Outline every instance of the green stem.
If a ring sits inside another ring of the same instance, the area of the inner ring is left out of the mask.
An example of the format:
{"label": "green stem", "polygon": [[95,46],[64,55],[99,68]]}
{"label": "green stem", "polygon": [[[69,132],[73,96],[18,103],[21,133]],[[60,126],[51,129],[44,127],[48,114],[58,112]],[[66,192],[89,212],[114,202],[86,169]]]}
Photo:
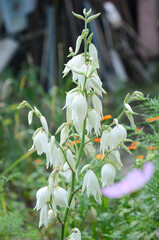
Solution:
{"label": "green stem", "polygon": [[[67,218],[74,193],[75,181],[75,174],[72,170],[72,175],[71,190],[69,196],[68,203],[68,207],[65,209],[63,221],[61,232],[61,240],[64,240],[65,225],[67,220]],[[86,122],[86,117],[83,123],[83,127],[82,138],[80,148],[77,153],[78,153],[76,163],[76,169],[77,169],[82,153],[82,152],[84,148],[85,142],[85,138]],[[85,64],[87,61],[87,40],[85,36],[84,41],[84,48]],[[87,98],[87,92],[86,94],[85,91],[86,77],[85,78],[85,82],[83,90],[83,94],[84,92]],[[87,28],[87,24],[85,20],[85,31]],[[72,128],[73,135],[75,136],[74,133],[74,128]],[[74,136],[75,142],[76,145],[76,140]],[[76,152],[77,151],[77,147],[75,144],[76,148]]]}
{"label": "green stem", "polygon": [[20,163],[25,159],[31,155],[35,152],[35,149],[26,153],[22,156],[19,158],[14,162],[4,171],[3,172],[0,176],[6,175],[8,173],[12,171],[12,169],[13,169]]}
{"label": "green stem", "polygon": [[75,143],[75,148],[77,153],[78,153],[78,149],[77,140],[75,136],[75,130],[73,124],[73,120],[71,124],[72,130],[72,131]]}

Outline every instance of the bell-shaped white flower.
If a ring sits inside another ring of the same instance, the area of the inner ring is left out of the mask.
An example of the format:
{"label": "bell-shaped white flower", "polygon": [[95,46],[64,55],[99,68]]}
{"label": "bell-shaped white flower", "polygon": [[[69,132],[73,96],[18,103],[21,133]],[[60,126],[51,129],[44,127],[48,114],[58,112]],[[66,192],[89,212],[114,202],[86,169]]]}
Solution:
{"label": "bell-shaped white flower", "polygon": [[92,98],[93,106],[96,112],[101,116],[103,115],[103,109],[102,104],[100,100],[97,96],[98,95],[93,94]]}
{"label": "bell-shaped white flower", "polygon": [[116,172],[115,168],[112,164],[108,163],[104,165],[101,170],[101,177],[102,187],[107,186],[105,187],[112,185],[114,182],[115,177],[116,173]]}
{"label": "bell-shaped white flower", "polygon": [[70,67],[74,67],[78,69],[82,68],[81,67],[85,62],[85,60],[83,56],[81,55],[83,54],[79,54],[75,56],[70,60],[68,61],[65,68],[63,72],[64,75],[62,76],[64,77],[69,73],[70,69]]}
{"label": "bell-shaped white flower", "polygon": [[61,146],[64,142],[65,144],[66,139],[67,140],[69,133],[69,125],[65,124],[67,125],[61,130],[60,139],[60,144]]}
{"label": "bell-shaped white flower", "polygon": [[101,204],[101,192],[97,177],[96,176],[92,170],[88,170],[84,177],[82,189],[82,194],[87,188],[87,196],[93,195],[96,201],[100,204]]}
{"label": "bell-shaped white flower", "polygon": [[76,172],[75,161],[72,153],[69,148],[67,151],[67,159],[73,171]]}
{"label": "bell-shaped white flower", "polygon": [[40,213],[39,229],[43,224],[47,229],[48,225],[48,205],[46,204],[41,208]]}
{"label": "bell-shaped white flower", "polygon": [[48,148],[48,138],[44,130],[43,132],[43,129],[40,129],[40,130],[33,138],[33,144],[35,147],[37,151],[37,154],[40,155],[43,153],[46,153]]}
{"label": "bell-shaped white flower", "polygon": [[114,150],[110,153],[109,154],[108,156],[110,163],[114,165],[116,169],[120,171],[123,166],[123,165],[121,161],[120,154],[118,150]]}
{"label": "bell-shaped white flower", "polygon": [[106,93],[104,89],[102,87],[102,83],[97,73],[93,73],[92,75],[93,76],[89,78],[90,80],[90,84],[92,86],[90,87],[94,89],[98,95],[102,96],[102,93],[106,94],[104,93]]}
{"label": "bell-shaped white flower", "polygon": [[46,204],[40,211],[40,215],[39,228],[43,225],[47,228],[49,224],[50,224],[52,220],[55,216],[54,211],[52,209],[48,210],[48,206]]}
{"label": "bell-shaped white flower", "polygon": [[46,133],[47,135],[49,131],[48,128],[47,122],[44,116],[41,116],[40,119],[42,126]]}
{"label": "bell-shaped white flower", "polygon": [[111,131],[112,136],[113,140],[112,146],[111,146],[112,148],[116,147],[121,143],[127,138],[127,132],[125,128],[120,124],[117,123],[117,124]]}
{"label": "bell-shaped white flower", "polygon": [[46,186],[41,188],[37,191],[36,196],[36,205],[34,209],[38,210],[42,208],[49,200],[50,202],[50,195],[49,188],[50,187]]}
{"label": "bell-shaped white flower", "polygon": [[72,233],[68,239],[69,240],[81,240],[81,233],[78,228],[74,228],[72,231]]}
{"label": "bell-shaped white flower", "polygon": [[72,178],[72,172],[67,162],[65,162],[65,164],[63,166],[63,171],[65,175],[68,182],[70,182]]}
{"label": "bell-shaped white flower", "polygon": [[110,146],[111,145],[112,147],[113,141],[112,137],[111,132],[107,131],[109,130],[104,130],[106,131],[103,131],[101,138],[101,142],[100,140],[101,146],[100,144],[100,149],[104,156],[105,149],[106,150],[108,150],[108,146]]}
{"label": "bell-shaped white flower", "polygon": [[46,168],[50,168],[48,167],[53,165],[53,155],[54,157],[56,153],[55,138],[53,135],[51,138],[51,140],[48,144],[48,149],[46,153],[46,160],[47,158],[46,164]]}
{"label": "bell-shaped white flower", "polygon": [[60,187],[56,187],[54,190],[54,196],[53,194],[55,201],[55,203],[61,207],[68,207],[68,192],[64,189]]}
{"label": "bell-shaped white flower", "polygon": [[99,69],[98,55],[97,50],[94,44],[92,43],[90,44],[89,45],[89,51],[90,57],[92,57],[94,63],[97,69]]}
{"label": "bell-shaped white flower", "polygon": [[71,123],[72,119],[72,102],[74,98],[77,94],[77,92],[75,92],[71,90],[71,91],[68,92],[66,96],[66,103],[63,109],[66,107],[67,107],[66,114],[66,118],[68,123]]}
{"label": "bell-shaped white flower", "polygon": [[76,129],[79,133],[79,130],[81,133],[81,129],[83,125],[83,122],[86,116],[87,112],[87,103],[85,98],[82,94],[78,94],[78,96],[77,94],[73,100],[72,105],[72,119]]}
{"label": "bell-shaped white flower", "polygon": [[101,119],[99,114],[93,109],[89,111],[88,112],[88,116],[86,126],[87,132],[88,134],[91,133],[92,128],[94,128],[96,136],[97,134],[97,137],[100,133],[101,126],[100,119]]}

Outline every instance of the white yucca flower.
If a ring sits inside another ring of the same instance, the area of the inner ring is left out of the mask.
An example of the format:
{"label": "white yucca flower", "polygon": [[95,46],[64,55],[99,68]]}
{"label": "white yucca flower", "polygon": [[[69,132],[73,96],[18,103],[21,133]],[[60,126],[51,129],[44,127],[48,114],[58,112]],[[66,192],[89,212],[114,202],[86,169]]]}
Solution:
{"label": "white yucca flower", "polygon": [[46,133],[47,135],[49,131],[48,128],[47,122],[44,116],[41,116],[40,119],[41,123],[43,128]]}
{"label": "white yucca flower", "polygon": [[[92,156],[96,155],[95,154],[95,150],[92,144],[92,142],[90,142],[86,144],[85,143],[84,151],[86,155],[89,154]],[[87,142],[90,140],[88,136],[86,134],[85,136],[85,142]]]}
{"label": "white yucca flower", "polygon": [[101,124],[101,120],[100,122],[101,118],[100,115],[93,109],[89,111],[88,112],[88,116],[86,124],[87,134],[91,133],[91,131],[94,127],[95,134],[98,136],[100,134]]}
{"label": "white yucca flower", "polygon": [[48,225],[48,205],[46,204],[41,208],[40,213],[39,229],[43,224],[47,229]]}
{"label": "white yucca flower", "polygon": [[48,210],[47,207],[47,205],[43,207],[40,212],[40,215],[39,228],[43,225],[47,228],[49,224],[50,224],[52,220],[55,216],[55,215],[52,209]]}
{"label": "white yucca flower", "polygon": [[54,190],[53,194],[55,202],[55,203],[61,207],[68,207],[68,196],[69,196],[67,191],[64,189],[60,187],[56,187]]}
{"label": "white yucca flower", "polygon": [[98,95],[93,94],[92,98],[93,106],[96,112],[101,116],[103,116],[103,109],[102,104],[100,100],[97,96]]}
{"label": "white yucca flower", "polygon": [[46,168],[50,168],[48,167],[53,165],[53,155],[54,157],[56,153],[55,138],[53,135],[51,138],[51,140],[48,144],[48,149],[46,153],[46,160],[47,158],[46,164]]}
{"label": "white yucca flower", "polygon": [[42,129],[41,128],[39,132],[38,130],[38,132],[33,138],[33,144],[35,147],[37,151],[37,154],[40,155],[43,153],[46,153],[48,149],[48,138],[44,130]]}
{"label": "white yucca flower", "polygon": [[[87,73],[88,69],[88,66],[85,64],[84,63],[80,69],[84,74],[83,75],[79,74],[78,77],[78,81],[79,85],[83,91],[85,81],[85,77]],[[85,85],[87,92],[88,94],[90,91],[90,82],[88,77]]]}
{"label": "white yucca flower", "polygon": [[82,189],[82,194],[87,188],[87,196],[93,195],[96,201],[100,204],[101,204],[101,192],[97,177],[96,176],[92,170],[88,170],[84,177]]}
{"label": "white yucca flower", "polygon": [[110,163],[114,165],[116,169],[120,171],[123,166],[123,165],[121,161],[120,154],[118,150],[114,150],[110,153],[109,154],[108,156]]}
{"label": "white yucca flower", "polygon": [[89,51],[90,57],[92,57],[94,63],[97,69],[99,69],[98,55],[97,50],[94,44],[92,43],[90,44],[89,45]]}
{"label": "white yucca flower", "polygon": [[67,151],[67,159],[73,171],[76,172],[75,161],[72,153],[69,148]]}
{"label": "white yucca flower", "polygon": [[90,77],[90,82],[91,88],[93,88],[96,93],[101,96],[102,96],[102,93],[106,94],[104,93],[106,93],[104,89],[102,87],[102,83],[97,73],[94,72],[92,75],[92,77]]}
{"label": "white yucca flower", "polygon": [[72,103],[72,119],[76,129],[79,133],[79,130],[81,133],[81,129],[83,125],[83,122],[86,116],[87,112],[87,103],[85,97],[81,94],[79,94],[75,96]]}
{"label": "white yucca flower", "polygon": [[65,175],[68,182],[70,182],[72,178],[72,172],[67,162],[65,162],[65,164],[63,166],[63,171]]}
{"label": "white yucca flower", "polygon": [[70,240],[81,240],[81,234],[78,228],[74,228],[72,231],[72,233],[69,238],[66,239]]}
{"label": "white yucca flower", "polygon": [[[74,67],[78,69],[82,68],[81,67],[85,62],[84,56],[81,55],[83,54],[79,54],[75,56],[72,58],[72,59],[68,61],[65,68],[63,72],[64,75],[62,76],[64,77],[69,73],[70,69],[70,67]],[[79,75],[73,72],[73,80],[75,81],[77,78],[78,76]]]}
{"label": "white yucca flower", "polygon": [[66,118],[68,123],[71,123],[72,119],[72,102],[74,98],[77,94],[77,92],[75,92],[71,90],[71,91],[68,92],[66,96],[66,103],[63,109],[66,107],[67,107],[66,112]]}
{"label": "white yucca flower", "polygon": [[112,146],[110,146],[112,150],[115,146],[116,147],[121,143],[127,138],[127,132],[125,128],[120,124],[116,123],[118,124],[111,130],[112,140],[113,138]]}
{"label": "white yucca flower", "polygon": [[67,125],[61,130],[60,137],[60,145],[63,145],[63,142],[64,144],[67,139],[69,134],[69,125],[65,124]]}
{"label": "white yucca flower", "polygon": [[46,186],[41,188],[37,191],[36,196],[36,205],[34,209],[38,210],[42,208],[49,200],[50,202],[50,195],[49,188],[50,187]]}
{"label": "white yucca flower", "polygon": [[108,150],[108,147],[113,144],[113,140],[112,137],[111,132],[107,131],[109,130],[104,130],[101,137],[100,146],[100,150],[103,154],[104,155],[105,150]]}
{"label": "white yucca flower", "polygon": [[101,170],[101,177],[102,187],[107,186],[105,187],[112,185],[114,182],[115,177],[116,173],[116,172],[115,168],[112,164],[108,163],[104,165]]}

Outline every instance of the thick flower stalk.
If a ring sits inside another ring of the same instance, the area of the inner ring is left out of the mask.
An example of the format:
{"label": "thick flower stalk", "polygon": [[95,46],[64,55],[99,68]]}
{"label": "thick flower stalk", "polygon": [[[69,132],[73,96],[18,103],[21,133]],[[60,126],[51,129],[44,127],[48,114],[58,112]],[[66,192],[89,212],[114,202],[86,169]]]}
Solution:
{"label": "thick flower stalk", "polygon": [[[60,134],[60,143],[58,143],[55,136],[50,133],[47,122],[45,118],[36,107],[31,107],[29,103],[24,101],[19,105],[19,109],[26,107],[30,108],[28,116],[28,123],[31,124],[35,113],[40,120],[41,127],[36,130],[33,136],[33,145],[31,149],[35,148],[38,155],[45,154],[46,158],[46,169],[51,168],[51,173],[45,186],[38,190],[36,196],[36,203],[35,210],[40,210],[40,216],[39,227],[43,226],[48,227],[53,218],[57,218],[61,225],[61,240],[64,240],[65,227],[70,209],[76,207],[75,195],[78,190],[82,190],[83,195],[86,189],[87,196],[93,195],[96,202],[101,205],[102,200],[101,187],[107,187],[113,184],[116,175],[116,171],[120,171],[123,166],[120,157],[119,148],[123,147],[126,151],[130,151],[124,144],[127,140],[127,132],[124,126],[118,122],[125,113],[128,117],[132,126],[135,127],[132,115],[135,114],[129,104],[134,99],[143,99],[143,94],[137,91],[131,96],[128,94],[125,99],[122,113],[109,125],[101,125],[101,117],[103,116],[102,97],[106,93],[102,85],[102,81],[98,75],[99,64],[98,57],[98,53],[96,48],[92,41],[93,34],[89,34],[88,23],[100,15],[99,13],[90,17],[91,9],[87,13],[85,8],[82,15],[73,13],[74,16],[84,21],[85,27],[81,34],[77,39],[76,44],[75,51],[70,47],[68,57],[72,58],[67,62],[63,71],[63,77],[70,73],[72,74],[72,81],[76,83],[76,87],[68,92],[66,96],[66,102],[64,108],[66,112],[66,121],[57,130],[55,135]],[[93,142],[94,138],[101,136],[100,146],[100,150],[104,157],[93,166],[96,150]],[[81,231],[75,226],[67,239],[76,240],[81,240]],[[97,166],[101,166],[101,181],[100,183],[95,171]],[[84,44],[84,53],[79,53],[83,40]]]}

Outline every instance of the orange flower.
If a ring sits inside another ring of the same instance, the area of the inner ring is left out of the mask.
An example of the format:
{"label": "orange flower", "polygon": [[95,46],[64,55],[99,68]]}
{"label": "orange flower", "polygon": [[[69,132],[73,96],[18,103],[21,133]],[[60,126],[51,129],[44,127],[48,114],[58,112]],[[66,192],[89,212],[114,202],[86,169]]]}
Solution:
{"label": "orange flower", "polygon": [[103,158],[103,154],[98,154],[97,153],[96,158],[99,160]]}
{"label": "orange flower", "polygon": [[140,133],[141,129],[140,127],[139,127],[137,127],[137,131],[139,131]]}
{"label": "orange flower", "polygon": [[41,164],[41,160],[40,159],[36,159],[35,161],[37,164]]}
{"label": "orange flower", "polygon": [[158,147],[157,146],[154,146],[150,147],[146,147],[147,150],[154,150]]}
{"label": "orange flower", "polygon": [[95,138],[93,141],[97,143],[99,143],[101,140],[101,138]]}
{"label": "orange flower", "polygon": [[131,146],[133,145],[126,147],[130,150],[132,150],[136,149],[136,146]]}
{"label": "orange flower", "polygon": [[137,140],[136,142],[135,140],[132,144],[131,142],[131,146],[137,146],[138,144]]}
{"label": "orange flower", "polygon": [[112,118],[112,116],[110,115],[106,115],[102,117],[101,116],[101,121],[102,121]]}
{"label": "orange flower", "polygon": [[159,120],[159,116],[155,116],[157,117],[145,119],[146,122],[149,122]]}
{"label": "orange flower", "polygon": [[[75,146],[75,141],[72,141],[73,146]],[[77,140],[77,144],[80,143],[80,140]]]}
{"label": "orange flower", "polygon": [[144,155],[138,155],[140,156],[136,156],[136,159],[144,159]]}

